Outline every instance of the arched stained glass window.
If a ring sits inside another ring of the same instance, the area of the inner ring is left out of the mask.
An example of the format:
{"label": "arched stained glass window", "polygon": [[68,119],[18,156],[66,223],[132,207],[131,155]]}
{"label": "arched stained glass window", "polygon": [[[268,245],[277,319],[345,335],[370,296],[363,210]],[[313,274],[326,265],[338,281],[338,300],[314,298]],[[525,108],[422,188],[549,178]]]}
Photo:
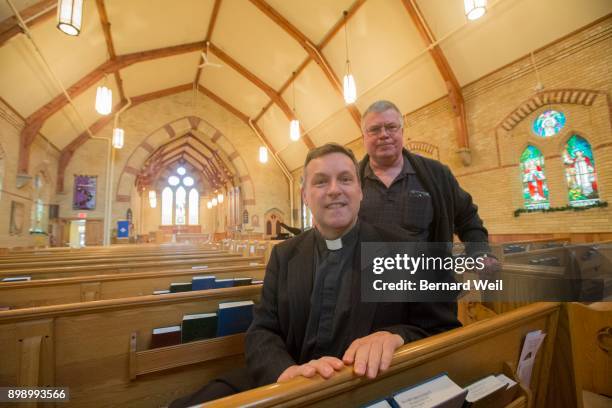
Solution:
{"label": "arched stained glass window", "polygon": [[525,209],[546,209],[550,207],[549,198],[549,192],[546,180],[544,165],[544,157],[538,148],[532,146],[528,146],[521,155],[520,160],[520,165],[523,189],[523,197]]}
{"label": "arched stained glass window", "polygon": [[162,192],[162,225],[172,225],[173,205],[173,190],[169,187],[165,187]]}
{"label": "arched stained glass window", "polygon": [[591,205],[597,203],[599,199],[595,162],[592,151],[591,146],[587,140],[578,135],[572,135],[569,139],[562,154],[565,167],[565,173],[568,186],[568,191],[569,205],[575,207]]}
{"label": "arched stained glass window", "polygon": [[176,198],[175,221],[175,225],[186,225],[186,192],[185,187],[181,186],[176,189]]}
{"label": "arched stained glass window", "polygon": [[192,188],[189,193],[189,225],[197,225],[199,222],[199,195],[198,191],[194,188]]}
{"label": "arched stained glass window", "polygon": [[532,128],[533,132],[537,135],[543,137],[550,137],[555,135],[559,133],[564,126],[566,122],[566,118],[563,112],[552,110],[547,110],[538,116],[538,117],[534,122]]}

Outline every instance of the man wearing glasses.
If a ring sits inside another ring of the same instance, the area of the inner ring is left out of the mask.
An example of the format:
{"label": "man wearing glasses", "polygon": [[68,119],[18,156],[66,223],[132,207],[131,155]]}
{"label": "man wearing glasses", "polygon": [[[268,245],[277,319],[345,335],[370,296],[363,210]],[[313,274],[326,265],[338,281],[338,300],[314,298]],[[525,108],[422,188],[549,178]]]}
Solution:
{"label": "man wearing glasses", "polygon": [[[453,242],[453,234],[457,234],[462,242],[466,242],[466,251],[470,256],[487,254],[490,250],[488,244],[488,234],[469,193],[462,189],[448,167],[434,160],[422,157],[411,153],[403,147],[403,118],[397,106],[391,102],[382,100],[374,103],[362,115],[362,131],[367,154],[360,164],[360,177],[362,181],[363,198],[359,215],[362,220],[374,225],[387,224],[399,225],[413,236],[416,241],[431,242]],[[492,273],[498,268],[496,259],[490,256],[485,258],[486,271]]]}

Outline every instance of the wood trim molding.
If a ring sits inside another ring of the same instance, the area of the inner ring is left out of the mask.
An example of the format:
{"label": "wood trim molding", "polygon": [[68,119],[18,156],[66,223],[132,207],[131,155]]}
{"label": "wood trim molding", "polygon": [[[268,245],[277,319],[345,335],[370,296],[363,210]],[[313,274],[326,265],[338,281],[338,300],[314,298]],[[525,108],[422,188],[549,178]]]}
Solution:
{"label": "wood trim molding", "polygon": [[[57,14],[56,11],[57,0],[44,0],[35,4],[20,11],[21,16],[29,27],[31,27],[48,19]],[[0,22],[0,46],[13,37],[23,32],[15,16],[12,16]]]}
{"label": "wood trim molding", "polygon": [[[215,0],[212,11],[207,32],[204,43],[205,44],[211,40],[212,36],[216,23],[221,3],[222,0]],[[194,85],[199,85],[199,81],[201,74],[202,68],[199,66],[205,62],[202,56],[200,56],[198,65],[194,81]],[[205,48],[201,51],[204,52]]]}
{"label": "wood trim molding", "polygon": [[[116,55],[114,45],[112,40],[111,27],[105,5],[103,0],[96,0],[96,4],[98,11],[99,16],[105,39],[110,60],[112,61],[116,60]],[[123,86],[123,81],[118,70],[114,72],[114,74],[117,84],[121,101],[125,100],[125,94]]]}
{"label": "wood trim molding", "polygon": [[448,90],[448,95],[455,117],[455,125],[457,145],[461,149],[469,149],[469,143],[465,105],[461,88],[456,77],[441,48],[435,42],[435,38],[418,7],[412,0],[402,0],[403,3],[412,21],[428,49],[429,53],[437,67],[445,83]]}

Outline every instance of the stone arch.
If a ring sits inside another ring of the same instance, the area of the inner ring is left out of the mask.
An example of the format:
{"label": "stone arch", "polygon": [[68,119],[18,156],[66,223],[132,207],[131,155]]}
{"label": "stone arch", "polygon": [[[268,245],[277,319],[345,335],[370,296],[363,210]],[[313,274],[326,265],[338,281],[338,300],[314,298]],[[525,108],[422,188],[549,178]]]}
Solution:
{"label": "stone arch", "polygon": [[255,187],[250,176],[247,164],[228,137],[204,119],[194,116],[185,116],[165,124],[147,135],[141,143],[130,155],[119,175],[115,199],[119,202],[129,202],[131,190],[134,186],[137,173],[156,146],[169,140],[190,132],[207,142],[218,147],[218,151],[224,162],[230,165],[235,172],[238,183],[242,188],[245,206],[255,205]]}
{"label": "stone arch", "polygon": [[271,208],[265,212],[264,217],[264,238],[268,239],[279,234],[281,231],[280,223],[283,223],[284,212],[283,212],[277,208]]}
{"label": "stone arch", "polygon": [[0,199],[2,194],[4,184],[4,180],[6,172],[5,169],[6,164],[5,157],[6,157],[5,152],[1,144],[0,145]]}
{"label": "stone arch", "polygon": [[551,90],[545,90],[538,93],[522,103],[505,117],[496,127],[496,129],[501,128],[508,132],[515,128],[521,121],[542,107],[553,104],[574,104],[587,106],[591,106],[601,91],[584,89],[555,89]]}

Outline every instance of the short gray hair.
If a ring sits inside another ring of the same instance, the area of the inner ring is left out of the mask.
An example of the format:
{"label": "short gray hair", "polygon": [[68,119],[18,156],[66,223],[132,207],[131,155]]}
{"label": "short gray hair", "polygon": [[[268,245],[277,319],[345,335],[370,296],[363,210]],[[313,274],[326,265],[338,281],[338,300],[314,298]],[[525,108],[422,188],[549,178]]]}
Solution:
{"label": "short gray hair", "polygon": [[368,114],[373,113],[380,113],[384,112],[388,110],[393,110],[398,113],[403,122],[403,116],[399,109],[394,103],[387,100],[378,100],[370,105],[362,115],[361,118],[361,128],[364,132],[365,119]]}

